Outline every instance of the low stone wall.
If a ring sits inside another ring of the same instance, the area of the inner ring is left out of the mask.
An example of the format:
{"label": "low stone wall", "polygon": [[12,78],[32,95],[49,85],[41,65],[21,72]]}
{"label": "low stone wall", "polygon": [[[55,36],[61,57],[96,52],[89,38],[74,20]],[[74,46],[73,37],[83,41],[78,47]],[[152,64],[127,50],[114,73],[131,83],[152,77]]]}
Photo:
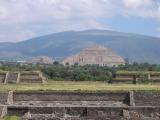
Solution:
{"label": "low stone wall", "polygon": [[117,93],[111,92],[102,92],[98,93],[90,92],[83,92],[85,93],[79,92],[15,92],[13,95],[14,102],[15,101],[116,101],[123,102],[127,104],[129,104],[129,93],[127,92],[115,92]]}
{"label": "low stone wall", "polygon": [[8,98],[8,92],[2,92],[4,93],[0,93],[0,104],[3,105],[7,104]]}
{"label": "low stone wall", "polygon": [[152,83],[152,84],[156,83],[160,83],[160,72],[152,71],[153,72],[149,71],[119,71],[121,72],[114,73],[112,77],[112,83],[120,83],[124,84],[128,83],[133,84],[137,84],[146,83],[144,82],[148,83]]}
{"label": "low stone wall", "polygon": [[160,106],[160,92],[134,92],[134,101],[136,106]]}
{"label": "low stone wall", "polygon": [[135,79],[136,79],[134,75],[130,74],[132,75],[128,74],[114,74],[112,79],[112,83],[118,83],[127,84],[127,83],[131,84],[135,83]]}
{"label": "low stone wall", "polygon": [[20,81],[20,83],[43,83],[43,78],[40,72],[21,72]]}
{"label": "low stone wall", "polygon": [[[121,116],[122,115],[122,111],[123,109],[127,109],[129,108],[115,107],[24,107],[16,106],[18,107],[13,106],[9,106],[8,109],[8,113],[9,115],[13,115],[14,114],[19,113],[19,115],[24,115],[25,112],[30,112],[32,114],[54,114],[56,118],[57,117],[65,117],[66,115],[69,116],[75,117],[77,116],[82,117],[87,116],[89,117],[94,116],[109,115],[113,114],[117,116]],[[16,110],[16,113],[15,112]]]}
{"label": "low stone wall", "polygon": [[0,71],[0,83],[3,84],[9,84],[24,83],[43,83],[47,80],[46,79],[42,74],[41,72],[37,71],[25,72],[27,71],[20,72],[16,72],[4,71]]}
{"label": "low stone wall", "polygon": [[0,83],[4,83],[5,81],[6,74],[4,73],[0,73]]}
{"label": "low stone wall", "polygon": [[120,118],[124,120],[159,120],[160,114],[160,107],[19,107],[11,106],[9,107],[8,108],[8,115],[17,115],[26,117],[31,118],[37,118],[41,116],[46,117],[44,118],[48,117],[51,119],[60,118],[58,119],[63,119],[78,120],[89,119],[104,120],[108,120],[110,118],[117,120]]}
{"label": "low stone wall", "polygon": [[22,116],[29,111],[29,108],[24,106],[8,106],[7,109],[7,115],[13,115],[18,116]]}
{"label": "low stone wall", "polygon": [[[84,92],[56,91],[36,92],[9,92],[9,94],[5,93],[0,93],[0,98],[8,98],[6,103],[6,99],[1,101],[5,109],[0,109],[0,113],[11,115],[17,115],[27,119],[24,120],[39,120],[40,118],[44,118],[60,120],[60,119],[71,120],[85,120],[89,119],[100,120],[127,120],[160,120],[160,92],[103,92],[105,91],[97,92]],[[43,104],[44,102],[49,103],[54,102],[58,105],[49,104]],[[125,104],[116,105],[119,102]],[[80,102],[85,103],[85,105],[79,104]],[[78,105],[72,105],[78,102]],[[107,102],[112,104],[103,104]],[[37,104],[41,104],[41,106],[37,106]],[[22,102],[27,104],[21,104]]]}
{"label": "low stone wall", "polygon": [[20,73],[16,72],[8,72],[7,79],[6,78],[6,83],[16,84],[17,83],[18,75]]}

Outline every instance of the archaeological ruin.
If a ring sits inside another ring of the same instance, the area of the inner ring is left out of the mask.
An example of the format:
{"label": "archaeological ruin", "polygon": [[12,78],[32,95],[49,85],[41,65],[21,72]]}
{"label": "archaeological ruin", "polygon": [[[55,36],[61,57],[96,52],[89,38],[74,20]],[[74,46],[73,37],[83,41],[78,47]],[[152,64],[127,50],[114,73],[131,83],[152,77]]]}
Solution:
{"label": "archaeological ruin", "polygon": [[78,65],[87,65],[87,64],[103,66],[117,66],[123,64],[125,64],[125,60],[121,57],[115,53],[109,48],[107,48],[101,45],[94,45],[92,46],[91,46],[87,48],[86,48],[79,53],[70,57],[67,58],[62,62],[64,65],[68,63],[70,65],[75,65],[73,64],[78,63]]}
{"label": "archaeological ruin", "polygon": [[[124,84],[128,83],[133,84],[137,84],[143,82],[143,83],[146,82],[154,84],[160,83],[160,72],[152,71],[123,71],[125,72],[121,71],[120,72],[116,71],[118,72],[114,73],[112,79],[112,83],[120,83]],[[142,81],[143,80],[145,81]]]}
{"label": "archaeological ruin", "polygon": [[32,64],[53,64],[54,60],[51,58],[47,56],[36,56],[38,57],[33,57],[33,58],[27,61],[27,63]]}
{"label": "archaeological ruin", "polygon": [[16,92],[11,91],[7,92],[0,92],[0,113],[1,117],[8,115],[13,115],[20,116],[22,120],[160,120],[160,92],[152,91],[154,92],[142,91],[132,92],[134,91],[126,92],[113,92],[99,91],[95,92],[87,91],[83,92],[79,91],[22,91]]}
{"label": "archaeological ruin", "polygon": [[46,81],[46,77],[44,77],[42,73],[38,71],[31,71],[33,72],[27,71],[18,72],[6,71],[0,71],[0,84],[11,84],[26,83],[44,83]]}

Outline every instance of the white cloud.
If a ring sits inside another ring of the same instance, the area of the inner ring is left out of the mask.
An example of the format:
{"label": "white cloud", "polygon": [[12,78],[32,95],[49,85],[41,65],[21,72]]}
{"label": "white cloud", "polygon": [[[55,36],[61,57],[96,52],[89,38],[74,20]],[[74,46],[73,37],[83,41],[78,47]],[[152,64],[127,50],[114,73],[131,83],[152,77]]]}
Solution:
{"label": "white cloud", "polygon": [[160,3],[159,5],[160,1],[158,0],[123,0],[124,4],[124,14],[129,16],[129,15],[142,17],[151,18],[156,20],[160,20]]}
{"label": "white cloud", "polygon": [[152,2],[152,0],[123,0],[126,7],[133,8],[142,7],[143,6],[150,5]]}
{"label": "white cloud", "polygon": [[29,38],[33,36],[66,30],[77,30],[93,28],[104,28],[109,29],[113,26],[105,25],[96,19],[106,19],[110,17],[118,15],[129,16],[137,16],[155,19],[156,20],[160,20],[160,6],[158,0],[0,0],[0,41],[17,41]]}

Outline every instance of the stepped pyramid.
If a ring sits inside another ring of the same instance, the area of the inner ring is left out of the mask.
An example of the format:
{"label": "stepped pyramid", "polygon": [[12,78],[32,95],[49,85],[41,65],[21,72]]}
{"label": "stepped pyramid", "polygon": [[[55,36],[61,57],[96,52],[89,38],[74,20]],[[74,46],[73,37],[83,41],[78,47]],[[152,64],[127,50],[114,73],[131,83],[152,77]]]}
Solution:
{"label": "stepped pyramid", "polygon": [[83,66],[84,65],[90,64],[94,65],[107,66],[117,66],[122,64],[126,64],[125,63],[124,59],[115,53],[109,48],[107,48],[101,45],[93,45],[91,46],[87,48],[86,48],[79,53],[75,55],[69,57],[65,59],[62,63],[64,64],[69,63],[69,65],[74,65],[72,64],[78,63],[78,64]]}
{"label": "stepped pyramid", "polygon": [[31,59],[32,60],[27,61],[27,63],[36,64],[53,64],[54,60],[53,59],[48,57],[49,56],[38,56]]}

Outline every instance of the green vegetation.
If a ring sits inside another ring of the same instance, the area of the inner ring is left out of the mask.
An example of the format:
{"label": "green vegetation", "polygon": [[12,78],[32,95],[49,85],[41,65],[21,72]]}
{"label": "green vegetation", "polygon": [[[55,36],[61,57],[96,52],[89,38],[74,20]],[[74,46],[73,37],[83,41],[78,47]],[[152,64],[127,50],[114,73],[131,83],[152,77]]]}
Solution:
{"label": "green vegetation", "polygon": [[123,84],[109,84],[105,82],[95,81],[97,82],[91,81],[84,81],[80,82],[68,81],[53,81],[53,80],[48,83],[42,84],[12,84],[0,85],[0,91],[11,91],[9,90],[18,91],[34,91],[41,90],[39,91],[52,90],[63,90],[61,91],[69,90],[73,91],[77,90],[88,91],[99,91],[103,90],[110,91],[121,91],[138,90],[160,90],[160,85],[141,85]]}
{"label": "green vegetation", "polygon": [[[18,116],[6,116],[6,117],[4,117],[4,119],[2,119],[2,120],[20,120],[20,118]],[[1,120],[1,119],[0,119]]]}
{"label": "green vegetation", "polygon": [[106,67],[94,66],[88,66],[90,65],[82,66],[75,65],[73,66],[69,66],[57,65],[59,66],[54,65],[52,66],[45,67],[40,70],[51,78],[49,79],[60,80],[65,80],[82,81],[103,81],[110,80],[112,76],[111,71],[112,71],[111,68]]}
{"label": "green vegetation", "polygon": [[[160,65],[151,64],[145,63],[139,64],[137,63],[122,65],[118,67],[112,67],[93,65],[78,66],[77,64],[71,66],[67,65],[66,66],[62,65],[57,62],[55,62],[51,65],[37,65],[25,65],[9,63],[2,63],[0,67],[0,70],[5,71],[42,71],[49,79],[59,81],[96,81],[111,82],[112,80],[112,76],[114,73],[125,74],[132,74],[141,76],[142,80],[140,80],[140,83],[148,83],[148,81],[146,79],[146,75],[149,73],[146,71],[149,71],[153,74],[160,74]],[[151,71],[156,71],[156,73],[152,72]]]}
{"label": "green vegetation", "polygon": [[88,65],[84,66],[77,66],[79,65],[68,66],[70,65],[66,66],[62,65],[56,62],[52,65],[23,65],[23,66],[16,64],[6,64],[1,66],[0,69],[0,70],[9,71],[32,71],[30,70],[38,71],[42,71],[49,79],[58,80],[64,80],[81,81],[102,81],[111,80],[112,74],[112,69],[108,67],[92,66]]}

